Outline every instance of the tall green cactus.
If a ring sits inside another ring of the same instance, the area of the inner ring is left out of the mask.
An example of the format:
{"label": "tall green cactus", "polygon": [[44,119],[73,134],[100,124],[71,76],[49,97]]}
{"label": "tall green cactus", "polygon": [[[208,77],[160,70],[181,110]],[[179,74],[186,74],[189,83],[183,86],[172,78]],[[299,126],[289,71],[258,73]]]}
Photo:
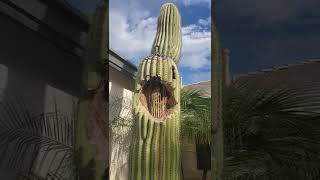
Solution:
{"label": "tall green cactus", "polygon": [[130,170],[129,179],[134,180],[181,180],[180,155],[180,99],[181,79],[176,64],[179,60],[181,45],[181,33],[180,16],[178,10],[174,4],[168,3],[162,6],[160,15],[158,19],[158,31],[153,46],[152,55],[146,58],[141,62],[137,76],[133,108],[135,124],[133,142],[130,154]]}

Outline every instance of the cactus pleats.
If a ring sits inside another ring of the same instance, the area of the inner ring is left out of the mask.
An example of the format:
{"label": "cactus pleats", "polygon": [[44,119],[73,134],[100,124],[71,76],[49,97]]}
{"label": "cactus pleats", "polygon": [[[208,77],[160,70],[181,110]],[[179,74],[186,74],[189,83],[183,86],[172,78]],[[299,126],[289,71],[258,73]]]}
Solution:
{"label": "cactus pleats", "polygon": [[180,57],[181,41],[180,14],[174,4],[169,3],[162,5],[158,25],[157,32],[151,55],[141,61],[137,75],[133,104],[134,122],[135,126],[134,130],[134,134],[130,156],[130,172],[129,176],[131,180],[181,180],[180,169],[180,99],[181,80],[178,69],[176,65]]}
{"label": "cactus pleats", "polygon": [[152,54],[159,54],[170,57],[175,63],[178,63],[180,57],[181,49],[181,18],[178,10],[175,5],[171,3],[167,3],[162,6],[161,9],[160,15],[158,19],[157,33],[153,45],[152,50]]}

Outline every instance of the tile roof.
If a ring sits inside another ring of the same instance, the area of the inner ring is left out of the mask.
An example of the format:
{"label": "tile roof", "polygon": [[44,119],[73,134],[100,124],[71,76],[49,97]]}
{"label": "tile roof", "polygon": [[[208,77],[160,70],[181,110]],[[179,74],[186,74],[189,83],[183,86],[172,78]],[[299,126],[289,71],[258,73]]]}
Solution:
{"label": "tile roof", "polygon": [[207,80],[209,81],[204,81],[191,84],[185,85],[181,88],[188,90],[196,90],[200,91],[203,95],[207,96],[211,96],[211,80]]}
{"label": "tile roof", "polygon": [[[251,72],[241,74],[237,74],[233,76],[233,80],[240,78],[250,77],[254,77],[254,75],[262,75],[274,72],[281,70],[287,70],[293,67],[297,67],[303,65],[307,65],[315,63],[320,63],[320,59],[310,59],[308,60],[300,61],[296,63],[294,63],[283,65],[274,66],[271,68],[263,69]],[[207,81],[199,82],[191,84],[190,84],[183,86],[183,89],[190,89],[197,90],[201,91],[204,95],[211,96],[211,80]]]}

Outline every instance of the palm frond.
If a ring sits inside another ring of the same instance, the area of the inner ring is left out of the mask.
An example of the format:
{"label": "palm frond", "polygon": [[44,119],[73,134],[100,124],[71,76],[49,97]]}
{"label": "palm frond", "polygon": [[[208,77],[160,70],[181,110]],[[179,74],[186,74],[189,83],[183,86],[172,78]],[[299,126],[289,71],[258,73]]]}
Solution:
{"label": "palm frond", "polygon": [[30,111],[27,106],[21,98],[10,98],[7,96],[5,101],[0,104],[0,144],[2,155],[0,160],[0,164],[4,164],[8,168],[19,169],[23,172],[43,171],[43,164],[50,165],[46,171],[53,171],[57,173],[65,163],[72,160],[73,148],[73,124],[74,119],[71,117],[60,113],[57,108],[54,112],[37,114]]}
{"label": "palm frond", "polygon": [[[226,90],[224,104],[224,117],[225,147],[227,155],[226,161],[225,174],[236,179],[243,177],[253,176],[257,179],[317,179],[320,177],[314,175],[320,170],[316,167],[319,166],[320,138],[319,123],[320,115],[316,113],[303,110],[307,104],[308,99],[302,98],[301,92],[283,87],[273,87],[261,89],[255,88],[248,83],[246,84],[237,83],[231,86]],[[308,177],[308,175],[313,174],[313,176]],[[293,170],[300,169],[300,171]]]}
{"label": "palm frond", "polygon": [[181,93],[181,132],[184,137],[195,140],[197,143],[210,145],[211,134],[210,130],[211,124],[211,102],[210,98],[203,96],[200,91],[192,90],[182,90]]}

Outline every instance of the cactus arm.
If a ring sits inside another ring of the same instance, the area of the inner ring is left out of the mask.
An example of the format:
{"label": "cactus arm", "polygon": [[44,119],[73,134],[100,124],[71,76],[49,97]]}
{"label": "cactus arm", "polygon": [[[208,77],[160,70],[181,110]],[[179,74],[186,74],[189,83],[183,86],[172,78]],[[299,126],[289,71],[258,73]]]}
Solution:
{"label": "cactus arm", "polygon": [[152,50],[152,54],[160,54],[172,58],[175,63],[178,63],[180,57],[181,49],[181,20],[180,15],[176,6],[171,3],[167,3],[162,6],[161,9],[160,15],[158,21],[158,25],[156,37],[153,44]]}

